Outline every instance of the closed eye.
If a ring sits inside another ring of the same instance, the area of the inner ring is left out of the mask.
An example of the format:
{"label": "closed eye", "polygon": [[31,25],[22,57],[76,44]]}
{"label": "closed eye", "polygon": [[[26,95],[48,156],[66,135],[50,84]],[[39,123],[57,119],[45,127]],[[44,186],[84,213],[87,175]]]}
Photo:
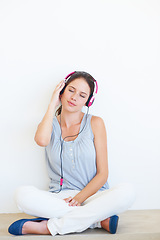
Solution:
{"label": "closed eye", "polygon": [[[80,94],[80,97],[85,98],[85,96]],[[74,90],[69,89],[70,92],[74,92]]]}
{"label": "closed eye", "polygon": [[85,96],[81,95],[79,95],[83,98],[85,98]]}
{"label": "closed eye", "polygon": [[[75,89],[76,90],[73,86],[69,86],[69,87],[68,91],[72,93],[74,93]],[[85,98],[87,97],[87,94],[85,92],[81,92],[80,95],[80,97]],[[85,94],[85,95],[84,96],[84,94]]]}

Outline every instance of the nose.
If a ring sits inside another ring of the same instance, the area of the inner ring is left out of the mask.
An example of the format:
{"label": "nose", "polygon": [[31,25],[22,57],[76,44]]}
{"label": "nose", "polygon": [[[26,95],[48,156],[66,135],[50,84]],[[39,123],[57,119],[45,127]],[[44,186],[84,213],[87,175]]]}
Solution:
{"label": "nose", "polygon": [[76,101],[76,97],[77,99],[76,94],[77,93],[73,93],[73,95],[71,97],[72,100],[75,101]]}

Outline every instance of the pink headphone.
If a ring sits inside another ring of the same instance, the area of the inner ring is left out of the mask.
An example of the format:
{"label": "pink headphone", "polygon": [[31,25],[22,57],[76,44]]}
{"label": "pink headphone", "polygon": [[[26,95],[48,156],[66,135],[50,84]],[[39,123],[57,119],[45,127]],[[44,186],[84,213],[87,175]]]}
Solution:
{"label": "pink headphone", "polygon": [[[95,99],[95,97],[98,91],[98,84],[96,80],[91,76],[95,84],[94,91],[94,93],[90,95],[88,100],[86,104],[87,107],[90,107],[93,103]],[[75,72],[72,72],[65,77],[65,84],[69,79],[69,77],[73,75],[75,73],[77,73],[77,71],[73,71]],[[61,93],[63,90],[62,88],[62,90]]]}

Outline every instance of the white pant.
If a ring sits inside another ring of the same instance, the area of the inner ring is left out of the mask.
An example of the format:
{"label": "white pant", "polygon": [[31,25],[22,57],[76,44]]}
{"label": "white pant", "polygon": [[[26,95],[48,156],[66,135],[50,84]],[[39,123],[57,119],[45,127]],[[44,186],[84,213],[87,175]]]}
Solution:
{"label": "white pant", "polygon": [[135,199],[135,193],[131,184],[125,183],[124,184],[120,184],[110,189],[103,191],[99,191],[95,194],[90,197],[84,202],[82,206],[70,206],[62,199],[69,197],[69,196],[73,197],[80,191],[74,190],[64,190],[59,193],[53,193],[46,191],[40,190],[32,186],[23,186],[17,189],[16,194],[16,201],[18,206],[20,210],[30,215],[47,218],[49,218],[48,223],[48,228],[50,232],[53,236],[57,234],[65,234],[75,232],[82,232],[88,228],[92,228],[101,227],[100,221],[101,221],[111,216],[120,214],[128,209],[133,203]]}

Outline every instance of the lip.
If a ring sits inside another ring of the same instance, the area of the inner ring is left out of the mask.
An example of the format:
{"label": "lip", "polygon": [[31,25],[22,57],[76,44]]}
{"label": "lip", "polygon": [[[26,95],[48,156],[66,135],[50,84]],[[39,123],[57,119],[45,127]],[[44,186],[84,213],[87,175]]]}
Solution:
{"label": "lip", "polygon": [[68,104],[71,106],[77,106],[75,104],[69,101],[68,100]]}

